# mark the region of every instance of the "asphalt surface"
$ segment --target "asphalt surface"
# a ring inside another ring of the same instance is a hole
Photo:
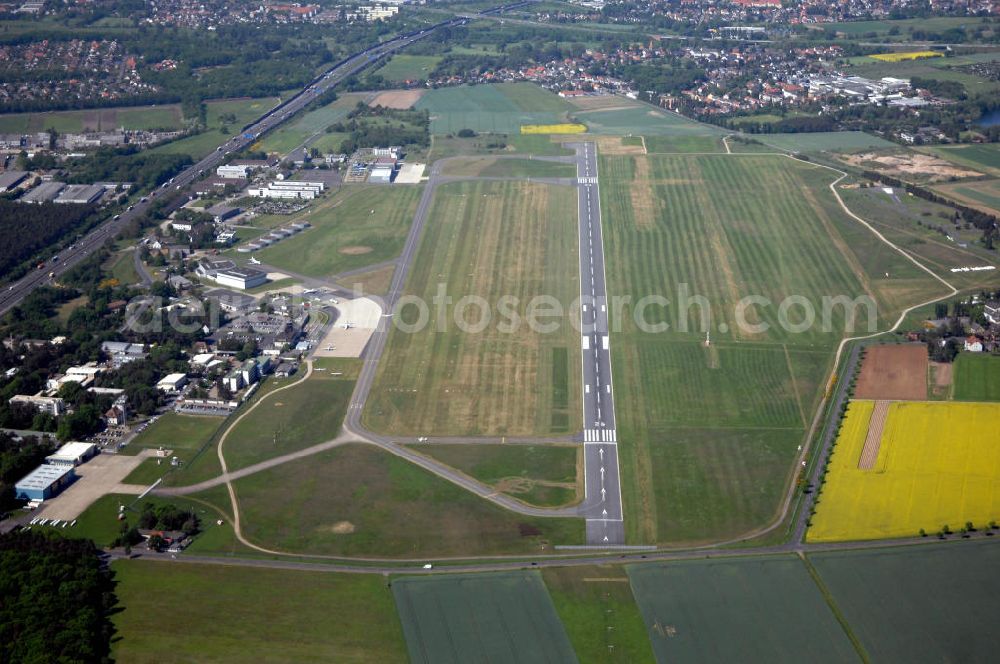
[[[145,214],[156,200],[171,196],[168,212],[179,207],[189,200],[187,195],[182,193],[188,186],[213,172],[231,153],[241,151],[265,133],[277,127],[310,103],[314,98],[342,80],[371,64],[380,57],[405,47],[433,33],[432,28],[418,34],[394,39],[362,51],[336,65],[325,73],[319,83],[305,88],[278,108],[262,115],[255,123],[221,145],[218,149],[178,174],[170,181],[132,205],[125,211],[95,228],[40,269],[34,269],[0,293],[0,316],[17,305],[37,287],[48,284],[95,252],[133,220]]]
[[[587,543],[591,545],[622,545],[625,541],[614,405],[603,242],[598,181],[597,148],[593,142],[568,144],[575,151],[577,164],[579,269],[581,296],[581,342],[585,476],[585,497],[580,511],[586,518]]]

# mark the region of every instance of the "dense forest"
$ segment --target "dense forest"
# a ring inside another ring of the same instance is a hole
[[[110,616],[117,602],[113,574],[102,565],[98,551],[90,540],[64,538],[56,534],[43,534],[37,531],[19,531],[0,536],[0,662],[41,662],[80,663],[110,662],[110,646],[114,630]]]
[[[0,235],[4,240],[0,245],[0,274],[8,275],[21,263],[33,255],[48,247],[56,240],[69,235],[84,223],[94,210],[93,205],[59,204],[51,203],[29,204],[0,199]]]

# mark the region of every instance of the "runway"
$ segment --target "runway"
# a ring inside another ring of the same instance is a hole
[[[579,272],[581,292],[581,336],[585,477],[585,498],[580,511],[586,519],[587,544],[592,545],[624,545],[624,533],[610,347],[603,239],[600,207],[596,145],[588,142],[568,144],[576,152],[579,219]]]

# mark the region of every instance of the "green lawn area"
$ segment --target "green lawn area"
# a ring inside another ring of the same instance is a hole
[[[655,136],[644,137],[647,153],[651,154],[660,153],[701,153],[705,152],[716,153],[726,152],[720,136]]]
[[[672,112],[662,110],[643,104],[638,104],[625,108],[584,111],[575,111],[574,116],[586,125],[591,133],[617,135],[640,134],[648,140],[655,136],[722,136],[726,131],[714,126],[698,123]]]
[[[276,98],[262,98],[252,99],[242,98],[240,99],[217,100],[207,102],[206,130],[202,133],[187,137],[153,148],[153,152],[172,154],[187,154],[197,161],[214,150],[238,132],[240,128],[261,115],[279,102]],[[234,114],[237,122],[229,123],[222,123],[222,115]],[[220,132],[221,127],[228,129],[226,133]]]
[[[809,559],[826,585],[834,601],[850,625],[872,662],[898,662],[991,661],[1000,646],[1000,635],[995,628],[995,618],[1000,612],[1000,587],[995,572],[1000,562],[1000,548],[991,542],[979,541],[878,550],[834,552],[810,554]]]
[[[1000,180],[984,180],[980,181],[942,185],[935,187],[937,191],[952,199],[956,199],[962,203],[980,207],[984,206],[996,212],[1000,210]]]
[[[857,653],[803,562],[795,556],[697,561],[627,566],[632,589],[646,624],[648,634],[658,661],[747,662],[805,661],[838,663],[858,660]]]
[[[347,406],[354,387],[358,360],[344,360],[339,363],[343,373],[339,376],[333,375],[334,371],[314,372],[309,379],[285,390],[270,393],[261,398],[257,407],[247,415],[229,432],[224,445],[224,453],[229,470],[240,469],[279,455],[305,448],[335,438],[340,432]]]
[[[437,189],[428,224],[405,291],[431,304],[442,283],[453,301],[442,317],[433,312],[426,326],[411,333],[397,327],[393,330],[364,414],[367,426],[377,431],[403,435],[522,435],[566,433],[577,429],[579,408],[578,338],[571,322],[569,306],[578,295],[576,193],[572,187],[523,182],[474,181],[443,184]],[[530,300],[542,295],[554,297],[563,311],[543,320],[559,329],[550,333],[531,330],[526,320]],[[482,318],[478,305],[457,306],[465,296],[486,298],[491,318]],[[416,321],[417,306],[405,306],[398,315],[405,326]],[[466,320],[470,332],[464,332],[455,320]],[[516,316],[505,314],[504,303]]]
[[[396,186],[361,187],[345,189],[343,196],[323,200],[296,217],[290,217],[286,221],[307,220],[314,227],[256,253],[258,258],[266,263],[307,275],[321,278],[393,259],[402,251],[422,190],[419,186],[400,185]]]
[[[162,447],[173,451],[172,456],[177,456],[182,465],[173,468],[166,458],[158,464],[156,458],[145,459],[124,481],[129,483],[149,485],[165,475],[167,484],[182,484],[199,480],[191,479],[195,472],[202,472],[211,477],[219,474],[220,470],[213,447],[205,447],[226,420],[222,417],[181,415],[171,412],[163,415],[121,450],[121,454],[137,454],[141,449]],[[198,471],[193,470],[196,464]]]
[[[971,353],[960,353],[955,361],[954,372],[954,399],[964,401],[1000,401],[1000,356]]]
[[[969,144],[966,145],[922,147],[919,151],[930,153],[961,165],[980,170],[986,169],[988,173],[1000,174],[1000,147],[995,144]]]
[[[479,132],[502,133],[517,133],[524,124],[547,124],[565,121],[573,107],[555,94],[530,83],[509,83],[505,84],[450,87],[427,91],[416,104],[415,108],[429,111],[431,118],[431,132],[437,134],[455,133],[465,127]]]
[[[572,663],[576,661],[573,650],[537,570],[499,573],[396,578],[392,587],[412,664],[462,664],[473,661],[492,662],[516,662],[526,664]]]
[[[573,502],[583,494],[583,487],[577,485],[577,474],[580,452],[577,445],[521,445],[444,444],[440,445],[413,445],[414,450],[436,459],[508,494],[530,504],[542,506],[557,506]]]
[[[576,169],[575,165],[525,158],[521,159],[486,157],[471,157],[463,160],[449,162],[443,170],[441,174],[450,175],[518,178],[544,177],[549,178],[572,178],[576,176]]]
[[[580,661],[637,664],[655,662],[650,641],[623,566],[609,566],[545,568],[542,572],[542,576],[556,609]]]
[[[634,543],[715,541],[742,535],[774,518],[793,471],[793,461],[810,425],[831,369],[832,351],[847,328],[843,305],[824,309],[823,297],[872,297],[879,327],[888,328],[903,307],[944,289],[842,212],[826,186],[835,176],[829,171],[781,156],[650,156],[603,156],[600,167],[602,200],[609,293],[632,297],[615,318],[622,321],[612,343],[624,503],[629,540]],[[779,314],[780,304],[792,296],[804,299],[815,313],[813,324],[802,325],[804,303],[787,310],[786,325]],[[666,296],[674,305],[653,305],[638,313],[635,304],[648,295]],[[868,331],[868,310],[857,306],[853,335]],[[747,296],[765,297],[765,304],[742,310],[745,324],[740,324],[739,303]],[[651,326],[666,324],[670,327],[643,331],[635,322],[636,313]],[[712,344],[706,348],[703,315],[708,314]]]
[[[125,285],[135,284],[139,282],[139,276],[135,268],[134,255],[134,250],[126,250],[119,253],[112,261],[109,266],[110,277],[118,280],[120,284]]]
[[[182,128],[182,117],[179,105],[170,104],[166,105],[94,109],[73,111],[59,111],[9,114],[0,114],[0,133],[41,132],[53,127],[60,133],[77,133],[85,131],[109,131],[123,127],[128,130],[154,129],[175,130]]]
[[[141,663],[186,662],[286,662],[290,661],[365,662],[397,662],[406,660],[406,649],[392,594],[380,576],[188,564],[175,565],[131,559],[113,563],[120,605],[124,610],[113,617],[117,631],[113,654],[117,661]]]
[[[236,481],[244,535],[258,545],[290,552],[382,557],[447,556],[551,552],[554,544],[581,544],[584,536],[583,519],[526,517],[507,511],[402,459],[367,444],[350,444],[272,468]]]
[[[846,151],[858,149],[895,147],[895,144],[872,135],[857,131],[845,131],[843,132],[825,132],[754,135],[756,140],[779,149],[800,152],[835,151]]]
[[[361,99],[362,95],[346,94],[338,97],[335,101],[320,108],[310,111],[287,123],[265,136],[255,147],[270,153],[285,154],[300,146],[308,139],[318,134],[315,146],[322,149],[334,150],[345,137],[340,134],[325,134],[325,128],[345,118]],[[341,137],[335,146],[326,145],[333,136]]]
[[[119,124],[128,130],[154,129],[177,130],[183,128],[183,118],[180,107],[175,105],[155,106],[130,109],[122,109],[118,111],[117,120]]]
[[[427,78],[430,73],[443,58],[439,56],[427,56],[398,54],[393,56],[389,62],[374,72],[389,81],[397,82],[422,80]]]

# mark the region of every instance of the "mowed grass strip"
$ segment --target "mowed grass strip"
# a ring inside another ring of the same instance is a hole
[[[557,95],[531,83],[521,82],[491,85],[461,86],[428,90],[415,105],[417,109],[429,111],[431,118],[431,131],[435,134],[455,133],[465,127],[479,132],[504,133],[518,133],[522,124],[552,124],[564,121],[573,107]]]
[[[237,480],[234,484],[239,498],[244,534],[255,544],[288,552],[387,557],[461,556],[551,552],[556,544],[582,544],[584,535],[583,519],[524,517],[499,507],[392,454],[364,444],[349,444]]]
[[[580,662],[650,663],[655,661],[646,628],[636,603],[624,568],[620,566],[548,567],[542,571],[543,579]]]
[[[808,556],[856,636],[873,662],[943,662],[948,661],[981,662],[993,661],[1000,646],[1000,634],[995,628],[996,616],[1000,614],[1000,584],[996,572],[1000,564],[1000,548],[990,542],[963,542],[937,545],[876,550],[814,553]]]
[[[344,197],[322,202],[305,214],[295,218],[309,222],[313,227],[263,250],[255,254],[263,262],[309,276],[321,278],[379,263],[397,257],[402,250],[421,192],[421,187],[413,186],[361,188],[346,192]]]
[[[383,579],[375,575],[356,575],[270,569],[257,569],[194,564],[174,565],[137,560],[121,560],[113,564],[121,610],[113,616],[117,632],[112,652],[117,661],[141,663],[186,662],[285,662],[289,661],[398,662],[406,660],[406,648],[391,594]]]
[[[642,613],[657,661],[748,662],[803,661],[841,663],[860,659],[801,559],[790,556],[635,565],[627,566],[633,593]]]
[[[1000,517],[1000,404],[943,402],[895,402],[890,405],[875,466],[870,470],[859,470],[858,463],[866,438],[873,405],[872,401],[852,401],[830,460],[829,473],[823,486],[807,537],[810,542],[873,539],[916,536],[921,529],[932,534],[947,525],[956,532],[970,521],[979,528]]]
[[[560,349],[580,347],[569,306],[578,295],[576,193],[572,187],[519,182],[461,182],[439,186],[406,292],[423,300],[429,308],[427,324],[415,333],[394,327],[364,414],[367,427],[380,432],[413,435],[528,435],[570,432],[579,422],[553,419],[553,413],[579,413],[579,372],[572,363],[562,363],[566,379],[554,380],[552,366]],[[525,319],[531,299],[546,295],[561,303],[563,314],[543,317],[538,321],[556,326],[553,331],[531,330]],[[457,306],[466,296],[482,297],[490,308],[484,320],[480,305]],[[417,306],[407,306],[396,315],[408,325],[418,322]],[[439,286],[453,299],[451,305],[435,305]],[[552,385],[568,386],[568,400],[557,394]],[[463,318],[465,332],[455,321]]]
[[[229,470],[236,470],[278,456],[336,438],[340,433],[347,407],[354,388],[354,378],[344,375],[336,376],[330,371],[312,373],[311,377],[289,389],[267,395],[261,399],[258,406],[235,425],[226,438],[224,453]],[[356,366],[358,361],[343,361],[346,367]]]
[[[501,491],[530,504],[542,506],[557,506],[575,502],[582,493],[583,486],[577,482],[578,464],[582,461],[580,448],[575,445],[532,445],[433,444],[412,446],[414,450],[438,460],[471,476],[495,487]]]
[[[961,401],[1000,401],[1000,356],[969,353],[962,353],[955,359],[954,370],[955,374],[954,383],[954,399]]]
[[[504,573],[453,575],[434,577],[406,577],[393,580],[392,590],[403,627],[411,663],[416,664],[462,664],[473,661],[508,662],[548,664],[578,661],[538,571],[518,571]]]

